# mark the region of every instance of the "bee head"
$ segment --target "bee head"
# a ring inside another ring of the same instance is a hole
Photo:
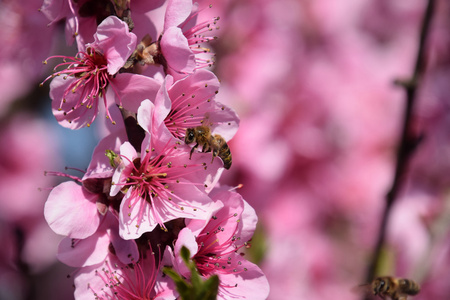
[[[186,130],[185,139],[185,143],[188,144],[192,143],[195,139],[195,137],[194,128],[187,128]]]
[[[376,295],[380,294],[381,290],[382,292],[384,288],[386,283],[384,283],[386,282],[382,279],[379,278],[374,281],[373,290],[374,295]]]

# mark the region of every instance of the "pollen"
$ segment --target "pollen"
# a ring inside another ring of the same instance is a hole
[[[175,217],[182,217],[186,214],[185,209],[189,210],[190,217],[199,210],[191,201],[191,195],[186,193],[184,188],[178,187],[174,190],[170,190],[171,184],[178,183],[182,186],[183,178],[189,178],[194,173],[199,171],[202,167],[199,163],[193,164],[189,164],[179,163],[179,152],[174,145],[173,141],[168,141],[164,147],[160,147],[152,148],[152,151],[144,151],[141,153],[142,157],[136,157],[132,158],[122,157],[122,162],[128,162],[127,166],[121,169],[121,180],[119,184],[123,185],[122,192],[126,187],[127,191],[122,201],[125,201],[124,205],[128,206],[129,210],[128,219],[128,224],[137,227],[136,234],[141,233],[137,230],[142,230],[143,226],[139,227],[135,226],[148,222],[152,224],[159,224],[159,226],[165,228],[165,223]],[[179,216],[167,216],[167,211],[176,209],[180,211]],[[203,184],[203,182],[192,182],[197,186]],[[172,159],[176,156],[176,160]]]
[[[54,73],[45,79],[42,84],[49,80],[62,75],[64,80],[67,80],[65,89],[62,93],[62,97],[58,99],[53,99],[53,101],[60,101],[58,111],[67,111],[66,105],[66,97],[70,100],[72,111],[78,111],[76,118],[72,121],[78,121],[82,120],[89,125],[94,121],[96,115],[88,116],[86,109],[95,108],[97,110],[99,98],[103,96],[111,78],[107,71],[107,60],[101,53],[92,47],[88,47],[85,51],[78,52],[74,57],[64,56],[52,56],[48,59],[62,59],[62,62],[56,65],[54,69]],[[105,113],[110,116],[108,106]],[[44,63],[47,64],[48,58]]]

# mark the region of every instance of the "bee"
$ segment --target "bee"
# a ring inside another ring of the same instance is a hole
[[[159,47],[160,39],[153,43],[151,36],[148,34],[146,34],[136,48],[125,64],[122,71],[128,70],[138,66],[151,65],[166,65],[166,62],[160,51]]]
[[[198,146],[202,146],[202,152],[212,152],[212,163],[216,156],[220,157],[224,164],[224,169],[229,169],[232,163],[232,159],[231,152],[228,145],[223,137],[218,134],[212,135],[209,126],[198,126],[194,128],[186,128],[185,143],[188,144],[195,142],[196,143],[190,152],[190,159],[192,156],[193,152]]]
[[[378,296],[382,299],[401,300],[407,300],[407,296],[411,296],[419,294],[420,289],[419,285],[415,282],[413,280],[388,276],[375,278],[371,283],[363,285],[361,286],[368,286],[370,290],[374,296]]]

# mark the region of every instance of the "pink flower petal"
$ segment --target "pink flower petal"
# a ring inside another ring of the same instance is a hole
[[[197,252],[198,250],[198,245],[196,241],[196,239],[192,231],[188,228],[184,228],[179,232],[178,237],[174,246],[174,251],[177,256],[180,255],[180,251],[183,246],[187,247],[189,250],[192,258]]]
[[[115,254],[120,261],[125,264],[129,264],[133,262],[137,262],[139,259],[139,251],[135,240],[125,240],[120,237],[119,232],[119,221],[116,216],[111,215],[114,219],[114,221],[107,230],[110,238],[111,243],[114,249]]]
[[[93,291],[101,291],[105,287],[105,283],[100,276],[96,276],[97,271],[106,265],[104,261],[103,261],[98,264],[91,266],[84,267],[79,270],[74,277],[74,288],[75,286],[74,297],[76,299],[91,299],[95,297]]]
[[[97,106],[96,104],[91,110],[84,106],[78,106],[77,104],[82,95],[79,92],[75,93],[70,92],[64,97],[65,92],[69,85],[75,81],[76,79],[72,77],[65,79],[59,76],[53,79],[50,85],[50,97],[52,100],[52,110],[56,119],[61,126],[72,129],[80,129],[93,121],[98,113]],[[77,109],[71,110],[73,106],[77,106]],[[89,90],[89,87],[85,88]]]
[[[119,219],[120,229],[120,236],[124,239],[137,239],[145,232],[152,232],[157,225],[177,218],[204,219],[209,215],[209,208],[212,203],[211,199],[203,192],[193,185],[181,182],[170,188],[173,192],[171,202],[158,196],[152,199],[152,205],[142,198],[132,197],[131,188],[127,193],[121,203]]]
[[[173,85],[174,80],[172,76],[168,74],[165,78],[164,82],[161,86],[160,90],[159,90],[154,103],[157,108],[156,119],[159,121],[164,121],[164,120],[169,113],[171,109],[172,104],[168,92],[169,88]]]
[[[108,73],[112,75],[116,74],[125,63],[128,58],[133,52],[135,50],[137,37],[134,34],[130,32],[127,24],[114,16],[111,16],[102,21],[102,23],[97,27],[97,31],[94,35],[94,43],[90,44],[96,49],[103,49],[103,54],[106,58],[108,62]]]
[[[94,150],[90,163],[84,176],[83,177],[83,181],[90,179],[104,178],[108,178],[113,176],[114,170],[110,163],[109,158],[105,154],[105,150],[111,150],[119,153],[120,146],[126,139],[126,134],[123,130],[119,130],[114,133],[109,135],[101,140],[98,144]]]
[[[75,240],[68,238],[62,240],[58,248],[57,258],[66,265],[74,267],[79,267],[95,265],[103,261],[108,253],[108,251],[110,240],[105,231],[97,231],[95,234],[85,239],[79,240]]]
[[[219,288],[218,299],[230,299],[235,295],[239,298],[243,299],[262,300],[267,299],[270,289],[268,281],[266,277],[258,266],[246,260],[235,258],[241,262],[240,269],[246,269],[236,274],[219,274],[220,284],[224,286]]]
[[[56,21],[60,20],[70,13],[70,8],[67,1],[44,0],[42,6],[40,10],[49,20]]]
[[[190,147],[183,145],[179,145],[178,148],[181,149],[186,149],[186,154],[172,157],[170,159],[173,165],[179,165],[181,166],[185,164],[190,165],[204,165],[205,172],[196,172],[189,175],[188,180],[192,182],[202,182],[205,184],[197,187],[206,193],[208,193],[212,190],[219,180],[224,169],[222,161],[217,157],[213,159],[212,153],[193,152],[191,159],[189,159],[189,155]]]
[[[89,192],[81,186],[72,181],[68,181],[60,184],[52,190],[45,205],[44,212],[45,217],[51,229],[58,234],[67,236],[71,238],[81,239],[91,236],[98,228],[101,217],[97,209],[96,203],[98,195]]]
[[[258,222],[258,218],[255,211],[253,207],[248,204],[244,199],[243,201],[244,205],[244,209],[241,216],[241,219],[245,220],[245,222],[240,222],[238,230],[240,233],[241,238],[243,241],[247,241],[251,239],[256,228],[257,222]],[[242,197],[241,195],[236,193],[239,197],[243,198]]]
[[[146,99],[155,99],[157,93],[161,85],[158,81],[152,78],[136,74],[122,73],[111,79],[110,84],[111,84],[110,88],[116,92],[119,99],[114,99],[117,104],[122,106],[126,109],[136,113],[142,101]]]
[[[133,167],[132,163],[134,159],[138,157],[135,148],[128,142],[126,142],[120,146],[120,153],[122,161],[120,165],[116,169],[113,175],[112,180],[112,184],[111,188],[110,195],[113,196],[117,195],[122,188],[122,184],[126,182],[126,176],[129,174],[123,174],[124,170],[128,170],[128,169]]]
[[[194,70],[196,65],[195,62],[195,55],[189,47],[187,38],[183,34],[180,28],[176,27],[171,27],[166,30],[161,39],[160,44],[161,50],[165,59],[166,59],[168,66],[176,72],[174,73],[192,73]]]
[[[103,219],[101,224],[96,232],[92,235],[85,239],[71,239],[67,238],[60,242],[57,256],[60,261],[70,266],[81,267],[97,264],[103,261],[110,251],[111,242],[118,257],[126,263],[131,263],[131,258],[138,258],[137,249],[134,241],[121,241],[117,238],[117,234],[113,234],[113,238],[111,238],[111,229],[117,231],[118,227],[118,219],[110,212],[108,212]]]
[[[190,272],[188,268],[180,255],[181,248],[184,246],[190,251],[190,258],[194,257],[198,250],[198,245],[195,236],[189,228],[183,228],[179,233],[176,241],[174,247],[174,255],[170,257],[174,260],[172,263],[178,273],[186,277],[190,277]]]
[[[169,131],[165,125],[164,120],[170,110],[163,107],[157,107],[149,100],[144,100],[138,110],[137,117],[138,122],[141,127],[148,133],[145,137],[141,147],[141,153],[144,153],[145,150],[151,148],[151,139],[157,139],[161,144],[166,145],[173,138]],[[161,87],[160,91],[161,93],[163,89]],[[163,149],[158,148],[159,151]],[[168,101],[170,104],[170,99]]]
[[[224,208],[216,214],[218,217],[236,214],[240,215],[241,222],[238,223],[236,229],[236,224],[233,223],[229,224],[229,222],[224,223],[223,227],[226,227],[227,225],[231,225],[233,231],[237,230],[237,233],[240,237],[242,243],[250,240],[255,230],[258,219],[255,211],[242,197],[239,193],[233,191],[229,191],[226,187],[214,189],[209,195],[215,201],[220,201],[224,203]]]
[[[211,127],[211,131],[215,134],[219,134],[227,141],[231,140],[237,132],[239,126],[240,120],[238,116],[235,111],[231,108],[216,101],[215,109],[209,112],[209,117],[213,124]]]
[[[137,120],[139,124],[146,132],[150,134],[152,130],[152,126],[154,117],[155,110],[155,106],[150,100],[146,99],[146,100],[142,101],[137,111]]]
[[[164,34],[169,27],[174,27],[178,26],[185,21],[190,14],[192,10],[192,0],[169,0],[168,3],[164,20]]]
[[[115,228],[114,227],[114,231],[110,230],[110,236],[111,242],[115,250],[116,255],[121,262],[125,264],[128,264],[134,261],[135,262],[139,260],[139,251],[137,246],[135,240],[125,240],[120,237],[119,232],[119,227]]]
[[[215,201],[211,206],[209,210],[209,215],[205,220],[195,219],[191,219],[185,220],[186,226],[188,228],[192,231],[195,236],[198,236],[208,223],[211,219],[217,212],[223,208],[224,204],[219,200],[220,201]]]

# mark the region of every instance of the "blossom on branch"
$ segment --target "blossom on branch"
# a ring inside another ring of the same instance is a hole
[[[165,222],[178,218],[205,219],[208,214],[209,206],[212,202],[207,194],[216,183],[222,170],[218,161],[210,163],[210,156],[206,154],[197,155],[191,160],[189,156],[190,148],[172,138],[166,141],[156,138],[161,135],[152,129],[163,128],[156,123],[157,119],[152,117],[155,113],[153,103],[146,99],[138,110],[138,121],[147,133],[142,143],[141,153],[137,152],[129,142],[125,142],[120,148],[120,163],[117,167],[112,178],[111,196],[116,196],[120,191],[124,195],[120,208],[120,235],[126,239],[136,239],[145,232],[151,231],[159,224],[163,229]]]
[[[161,115],[165,115],[164,120],[165,125],[173,137],[184,141],[186,129],[203,125],[210,127],[212,133],[221,135],[225,140],[229,141],[236,133],[239,125],[239,118],[233,109],[216,101],[215,97],[218,92],[220,84],[218,79],[211,71],[205,70],[199,70],[175,82],[172,76],[167,75],[166,79],[155,99],[155,108]]]
[[[163,267],[188,285],[200,276],[215,284],[207,288],[211,295],[220,299],[263,299],[268,297],[269,289],[266,277],[258,267],[244,258],[244,250],[249,247],[257,220],[255,212],[239,194],[217,184],[222,172],[231,165],[231,153],[227,143],[236,134],[240,121],[235,110],[215,100],[221,83],[214,73],[206,69],[214,63],[213,56],[204,44],[216,39],[209,33],[216,29],[217,18],[199,19],[204,7],[189,0],[145,1],[137,0],[61,0],[45,0],[41,10],[53,22],[66,18],[66,41],[76,40],[79,52],[74,56],[51,56],[63,60],[43,82],[51,79],[50,90],[53,113],[60,125],[72,129],[78,129],[92,124],[99,113],[110,120],[103,129],[102,137],[95,149],[90,163],[81,179],[67,174],[51,172],[75,180],[62,183],[52,189],[45,206],[45,218],[52,230],[65,237],[59,245],[57,257],[62,263],[78,269],[74,272],[75,299],[179,299],[185,296],[176,278],[162,272]],[[184,245],[192,254],[179,255]],[[155,64],[158,68],[146,67]]]
[[[189,279],[189,273],[180,255],[180,251],[183,245],[188,248],[200,274],[207,278],[216,273],[220,279],[218,299],[233,299],[237,298],[254,299],[266,299],[269,292],[267,279],[258,266],[246,260],[238,251],[248,245],[256,226],[257,218],[254,210],[242,198],[238,193],[221,189],[215,189],[210,194],[215,203],[214,210],[210,210],[210,217],[208,221],[196,220],[189,220],[186,227],[180,231],[178,238],[175,243],[173,253],[171,248],[167,248],[166,254],[171,256],[174,269]]]
[[[135,48],[136,42],[136,36],[129,32],[127,24],[115,17],[108,17],[98,26],[93,43],[87,44],[79,51],[75,57],[55,56],[50,58],[61,58],[65,60],[56,66],[55,70],[63,67],[45,80],[53,79],[50,85],[50,96],[52,100],[53,113],[60,124],[65,127],[76,129],[90,125],[95,119],[99,111],[99,101],[102,100],[106,109],[106,116],[115,124],[108,107],[110,103],[114,103],[129,110],[136,111],[141,101],[146,98],[156,94],[160,84],[154,79],[136,74],[117,74]]]
[[[77,272],[74,279],[76,299],[116,299],[120,300],[161,299],[176,299],[176,293],[174,285],[172,281],[160,271],[160,260],[151,249],[141,251],[140,258],[138,261],[132,261],[127,264],[118,259],[117,256],[110,252],[103,262],[97,265],[80,268]]]
[[[132,57],[133,64],[138,63],[141,65],[162,65],[165,73],[179,79],[199,69],[210,67],[214,64],[214,54],[204,45],[217,38],[210,35],[213,30],[218,29],[216,25],[219,18],[213,18],[210,20],[197,22],[197,18],[203,9],[199,9],[198,3],[193,4],[192,0],[169,0],[165,7],[164,18],[155,18],[154,22],[156,27],[160,32],[157,33],[149,32],[142,38]],[[158,34],[154,37],[152,34]]]

